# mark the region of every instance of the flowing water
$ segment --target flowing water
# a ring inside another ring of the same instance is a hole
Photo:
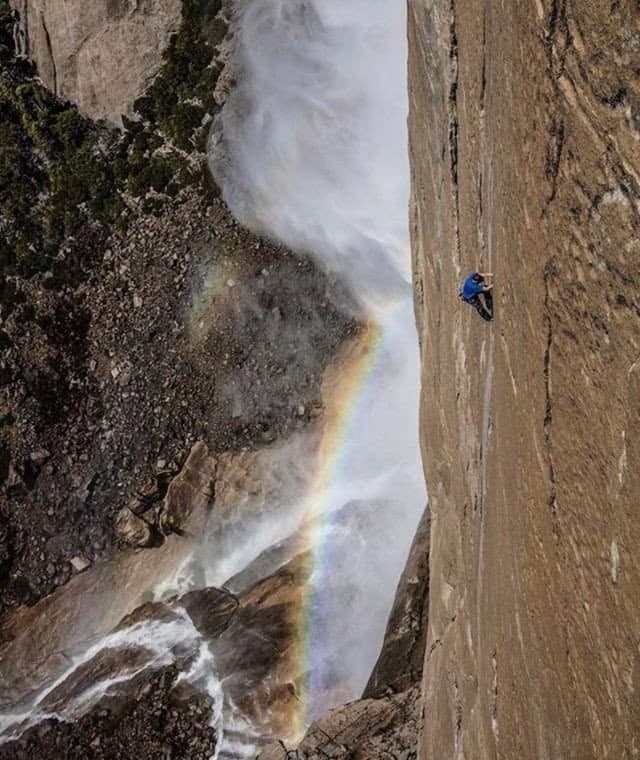
[[[298,716],[300,730],[337,700],[330,686],[336,670],[348,671],[343,699],[356,697],[364,685],[377,655],[393,593],[426,499],[418,446],[419,362],[412,307],[408,220],[409,178],[406,125],[406,8],[396,0],[255,0],[244,3],[237,36],[237,85],[223,112],[221,140],[213,144],[212,163],[233,213],[248,226],[307,253],[346,281],[370,318],[368,351],[354,364],[344,367],[336,418],[329,423],[314,468],[315,473],[305,505],[312,571],[299,621],[299,656],[309,673],[308,689]],[[345,503],[365,502],[369,521],[359,535],[345,536],[338,516]],[[368,552],[349,551],[349,542],[365,542]]]
[[[183,676],[214,697],[212,721],[222,738],[218,752],[226,758],[249,757],[270,727],[255,728],[227,695],[213,653],[177,602],[167,619],[145,620],[113,632],[121,618],[151,596],[156,602],[200,588],[228,584],[270,547],[282,544],[280,563],[297,555],[305,558],[304,584],[294,607],[294,673],[300,677],[293,715],[286,717],[291,741],[328,708],[360,695],[377,657],[397,584],[426,499],[418,442],[419,360],[413,313],[408,228],[409,170],[407,152],[405,7],[399,0],[248,0],[241,4],[236,23],[236,85],[211,136],[211,165],[233,214],[247,226],[308,255],[349,284],[368,326],[332,369],[324,388],[325,415],[321,426],[268,449],[262,470],[281,485],[269,499],[226,530],[200,525],[201,541],[170,540],[163,548],[117,561],[111,567],[75,578],[24,635],[51,633],[41,655],[49,680],[17,685],[20,700],[0,716],[0,727],[6,740],[50,715],[70,720],[88,709],[115,685],[132,679],[144,669],[178,661],[186,650],[191,654]],[[116,672],[84,684],[82,669],[97,656],[127,649],[129,661]],[[282,716],[272,716],[276,732],[281,730]]]

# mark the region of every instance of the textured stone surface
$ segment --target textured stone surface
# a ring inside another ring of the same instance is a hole
[[[355,701],[330,711],[310,727],[306,735],[295,749],[289,749],[285,743],[280,741],[267,745],[258,756],[258,760],[347,760],[351,758],[359,760],[415,760],[420,723],[420,713],[421,701],[418,687],[394,696],[377,699],[364,699]]]
[[[120,124],[122,114],[129,113],[134,100],[141,95],[160,66],[163,51],[172,33],[179,29],[181,14],[181,0],[97,0],[90,2],[83,0],[12,0],[13,7],[19,11],[21,19],[20,43],[24,52],[36,62],[41,79],[56,94],[77,104],[82,112],[95,119],[105,119],[114,124]]]
[[[405,569],[399,583],[380,654],[363,694],[365,698],[380,697],[389,693],[398,693],[410,688],[421,681],[427,626],[429,574],[430,513],[427,508],[417,529]]]
[[[103,699],[94,710],[82,716],[75,722],[65,722],[50,718],[25,734],[20,740],[0,746],[0,759],[7,760],[56,760],[62,758],[85,758],[93,760],[121,760],[126,757],[141,760],[156,760],[160,758],[171,758],[177,760],[208,760],[215,752],[217,736],[209,722],[213,706],[211,698],[197,691],[181,680],[177,666],[171,666],[157,670],[143,670],[132,682],[130,692],[126,695]]]
[[[290,733],[299,702],[298,689],[303,664],[297,655],[298,620],[310,569],[309,556],[302,554],[290,561],[270,576],[261,580],[239,597],[239,606],[231,624],[210,646],[216,663],[217,676],[224,684],[225,699],[229,700],[237,714],[250,721],[255,734],[286,736]]]
[[[640,718],[637,591],[640,580],[638,501],[639,309],[637,291],[639,165],[637,79],[639,14],[634,2],[473,3],[468,0],[411,0],[409,5],[412,213],[416,298],[423,353],[422,431],[432,514],[429,627],[424,676],[425,710],[423,757],[631,758],[639,753]],[[495,321],[489,326],[455,297],[461,277],[477,268],[496,273]]]
[[[159,521],[161,529],[165,535],[176,531],[179,535],[185,531],[194,512],[202,512],[204,518],[213,501],[216,460],[210,456],[206,445],[198,441],[192,448],[183,468],[177,477],[170,484],[163,504],[159,514]]]

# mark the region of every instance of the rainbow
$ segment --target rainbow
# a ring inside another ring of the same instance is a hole
[[[293,555],[305,557],[301,573],[305,581],[292,611],[293,642],[288,654],[286,670],[297,685],[284,711],[289,729],[286,741],[297,744],[324,705],[330,707],[356,697],[351,693],[340,693],[337,686],[328,694],[325,690],[326,671],[322,659],[322,649],[318,640],[322,627],[323,601],[321,587],[331,561],[331,535],[337,511],[345,504],[341,487],[348,479],[354,440],[361,439],[373,401],[379,394],[378,382],[388,371],[389,356],[398,344],[399,333],[406,328],[406,316],[400,313],[410,305],[410,290],[405,297],[396,297],[383,303],[369,304],[370,317],[363,325],[357,337],[348,342],[341,354],[325,371],[322,387],[324,410],[313,459]],[[193,297],[187,320],[192,342],[196,345],[210,330],[214,317],[224,305],[230,279],[235,283],[243,279],[245,267],[224,265],[215,261],[207,271],[205,280]]]
[[[317,451],[314,472],[308,488],[299,544],[307,553],[306,583],[296,615],[296,640],[294,646],[294,671],[301,676],[292,719],[292,741],[299,741],[314,718],[313,713],[322,673],[318,662],[314,635],[317,631],[319,591],[315,583],[324,577],[324,570],[330,558],[330,546],[329,537],[333,516],[342,503],[337,503],[336,486],[342,481],[349,459],[349,443],[368,415],[376,381],[386,361],[386,349],[393,344],[398,322],[394,317],[399,308],[406,307],[406,299],[386,305],[375,321],[369,321],[359,336],[346,348],[342,360],[337,362],[323,384],[323,397],[325,401],[325,417],[321,440]]]

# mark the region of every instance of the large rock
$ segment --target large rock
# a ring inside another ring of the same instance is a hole
[[[211,648],[216,664],[217,675],[224,683],[225,697],[253,728],[256,734],[290,737],[300,700],[298,690],[306,665],[299,656],[299,622],[305,599],[306,586],[311,568],[308,554],[304,553],[294,558],[270,576],[260,581],[243,593],[239,599],[240,604],[229,627],[211,643]]]
[[[226,591],[211,587],[200,590],[189,592],[180,598],[179,603],[187,612],[197,630],[207,639],[213,639],[221,636],[231,623],[239,605],[238,599]]]
[[[421,716],[420,690],[417,686],[405,692],[391,697],[358,700],[330,711],[311,726],[295,750],[289,749],[283,741],[274,742],[266,746],[258,756],[258,760],[289,760],[293,757],[299,760],[346,760],[351,757],[360,760],[415,760]]]
[[[637,590],[640,586],[639,455],[638,205],[640,200],[640,147],[638,127],[639,10],[633,2],[473,2],[469,0],[409,0],[410,132],[413,193],[412,224],[416,293],[423,358],[422,426],[432,515],[428,636],[423,684],[425,696],[424,758],[619,758],[637,755],[640,714]],[[496,273],[496,320],[489,326],[455,297],[463,275],[478,268]]]
[[[429,574],[429,544],[431,523],[429,510],[426,509],[417,530],[405,569],[399,583],[380,654],[363,694],[364,698],[375,698],[392,693],[400,693],[421,682],[427,629]]]
[[[118,678],[123,680],[140,670],[150,660],[150,652],[141,647],[131,646],[124,650],[111,648],[102,649],[92,658],[78,667],[73,673],[44,697],[38,705],[47,713],[57,712],[76,696],[97,685],[104,681]]]
[[[119,540],[125,545],[143,548],[151,545],[153,538],[153,526],[149,524],[146,520],[132,512],[128,507],[124,507],[116,514],[115,523],[115,530]]]
[[[178,30],[181,17],[181,0],[63,0],[11,0],[12,6],[19,11],[21,19],[20,43],[24,53],[34,60],[44,83],[59,96],[75,102],[83,113],[95,119],[104,119],[116,125],[120,124],[122,114],[129,113],[134,100],[141,95],[160,66],[163,52],[172,33]]]
[[[187,459],[181,471],[171,482],[159,513],[159,523],[161,531],[166,535],[172,533],[182,534],[191,525],[190,520],[192,515],[201,515],[200,525],[204,525],[208,511],[213,505],[216,468],[216,459],[210,456],[206,444],[199,442],[193,446]]]

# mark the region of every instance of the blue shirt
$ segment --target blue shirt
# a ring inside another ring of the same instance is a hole
[[[469,300],[481,293],[485,291],[485,287],[484,283],[476,283],[473,279],[476,273],[473,273],[468,276],[464,282],[461,293],[461,297],[466,300]]]

